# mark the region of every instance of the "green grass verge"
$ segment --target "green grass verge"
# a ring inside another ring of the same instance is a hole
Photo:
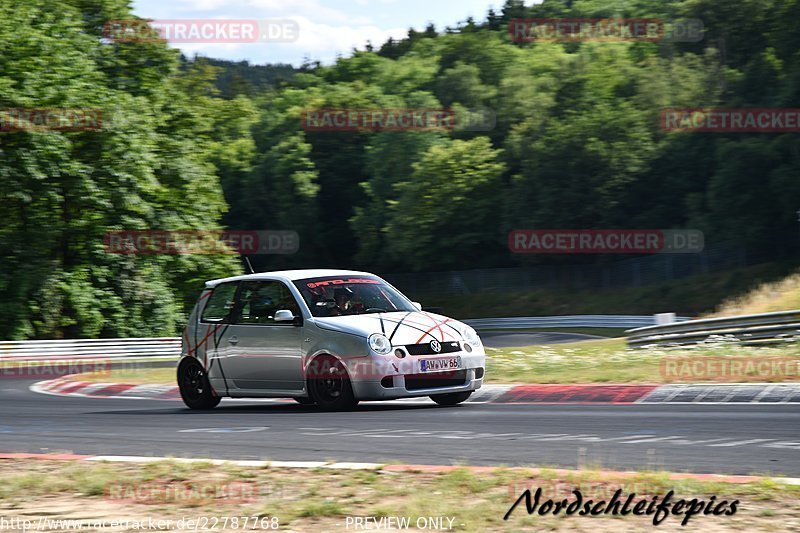
[[[624,338],[586,341],[546,346],[533,346],[517,348],[486,348],[487,356],[486,376],[489,382],[506,383],[551,383],[558,384],[581,383],[666,383],[678,381],[685,382],[777,382],[797,380],[800,361],[796,343],[768,347],[749,347],[726,343],[711,343],[685,348],[671,348],[627,349]],[[767,375],[759,374],[757,368],[727,376],[700,372],[689,366],[678,366],[678,372],[670,371],[666,365],[667,361],[701,360],[706,358],[727,362],[781,358],[788,358],[796,361],[786,374]]]
[[[643,498],[675,491],[675,499],[686,498],[740,500],[739,511],[734,517],[696,515],[689,524],[696,527],[733,528],[744,531],[779,530],[788,523],[798,523],[800,489],[770,479],[744,484],[671,479],[665,472],[643,472],[630,477],[590,470],[565,473],[550,469],[534,470],[500,469],[477,473],[462,467],[446,473],[356,471],[322,469],[300,470],[214,466],[207,463],[182,464],[170,461],[144,464],[103,463],[74,463],[22,460],[0,460],[0,510],[6,520],[13,517],[97,520],[154,518],[177,520],[186,516],[277,517],[282,531],[344,531],[347,517],[408,517],[413,523],[420,517],[452,517],[454,531],[517,531],[522,528],[601,532],[633,527],[652,528],[651,517],[628,517],[528,516],[522,504],[506,522],[502,519],[515,499],[526,489],[542,489],[544,498],[569,498],[574,487],[580,489],[585,498],[608,499],[618,488]],[[672,516],[664,522],[670,531],[681,520]]]

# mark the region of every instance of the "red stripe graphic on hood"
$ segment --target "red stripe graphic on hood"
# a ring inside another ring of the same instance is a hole
[[[417,341],[417,343],[419,343],[424,339],[425,335],[429,334],[430,332],[431,331],[438,328],[439,330],[442,334],[442,341],[444,341],[444,334],[440,326],[445,324],[451,321],[451,319],[447,319],[440,323],[435,323],[435,325],[429,328]],[[434,322],[436,322],[435,319]]]
[[[437,324],[436,319],[424,312],[422,314],[433,321],[440,333],[442,337],[442,342],[445,342],[444,335],[445,337],[444,332],[441,327],[441,325],[448,321],[449,321],[449,319],[444,322],[440,323],[442,324]]]
[[[390,337],[391,341],[399,327],[399,325],[404,325],[409,328],[423,332],[422,337],[429,334],[433,339],[437,339],[433,334],[429,333],[432,329],[429,324],[425,324],[407,319],[410,313],[402,318],[399,322],[389,318],[383,318],[383,320],[391,324],[397,324]],[[455,342],[459,340],[455,335],[449,334]],[[419,326],[422,328],[429,328],[427,331],[414,326]],[[448,326],[455,331],[458,332],[454,327]],[[443,321],[441,325],[445,325]],[[443,337],[443,343],[445,340]]]

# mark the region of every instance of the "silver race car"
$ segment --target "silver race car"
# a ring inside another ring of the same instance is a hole
[[[326,411],[351,409],[361,400],[382,400],[428,396],[440,405],[454,405],[464,401],[483,384],[486,351],[473,328],[450,318],[426,312],[381,278],[368,273],[339,270],[297,270],[254,274],[207,282],[191,314],[182,338],[182,357],[176,372],[181,395],[188,408],[211,409],[224,397],[289,397],[303,404],[315,404]]]

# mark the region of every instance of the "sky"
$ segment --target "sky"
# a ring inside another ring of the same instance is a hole
[[[348,56],[353,48],[363,49],[368,39],[377,48],[390,37],[403,38],[410,26],[422,31],[430,21],[440,31],[472,16],[477,21],[484,20],[490,6],[499,11],[504,0],[210,0],[132,0],[134,14],[140,17],[158,20],[183,19],[234,19],[261,20],[289,19],[295,21],[298,29],[296,41],[289,43],[262,42],[258,43],[171,43],[190,57],[197,53],[209,57],[234,60],[247,60],[253,64],[286,63],[298,66],[307,58],[327,64],[334,62],[338,54]]]

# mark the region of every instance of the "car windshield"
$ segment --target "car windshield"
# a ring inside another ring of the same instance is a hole
[[[379,278],[367,276],[350,277],[346,276],[311,278],[300,280],[294,282],[315,317],[328,317],[386,312],[407,311],[417,311],[410,301],[395,289]]]

